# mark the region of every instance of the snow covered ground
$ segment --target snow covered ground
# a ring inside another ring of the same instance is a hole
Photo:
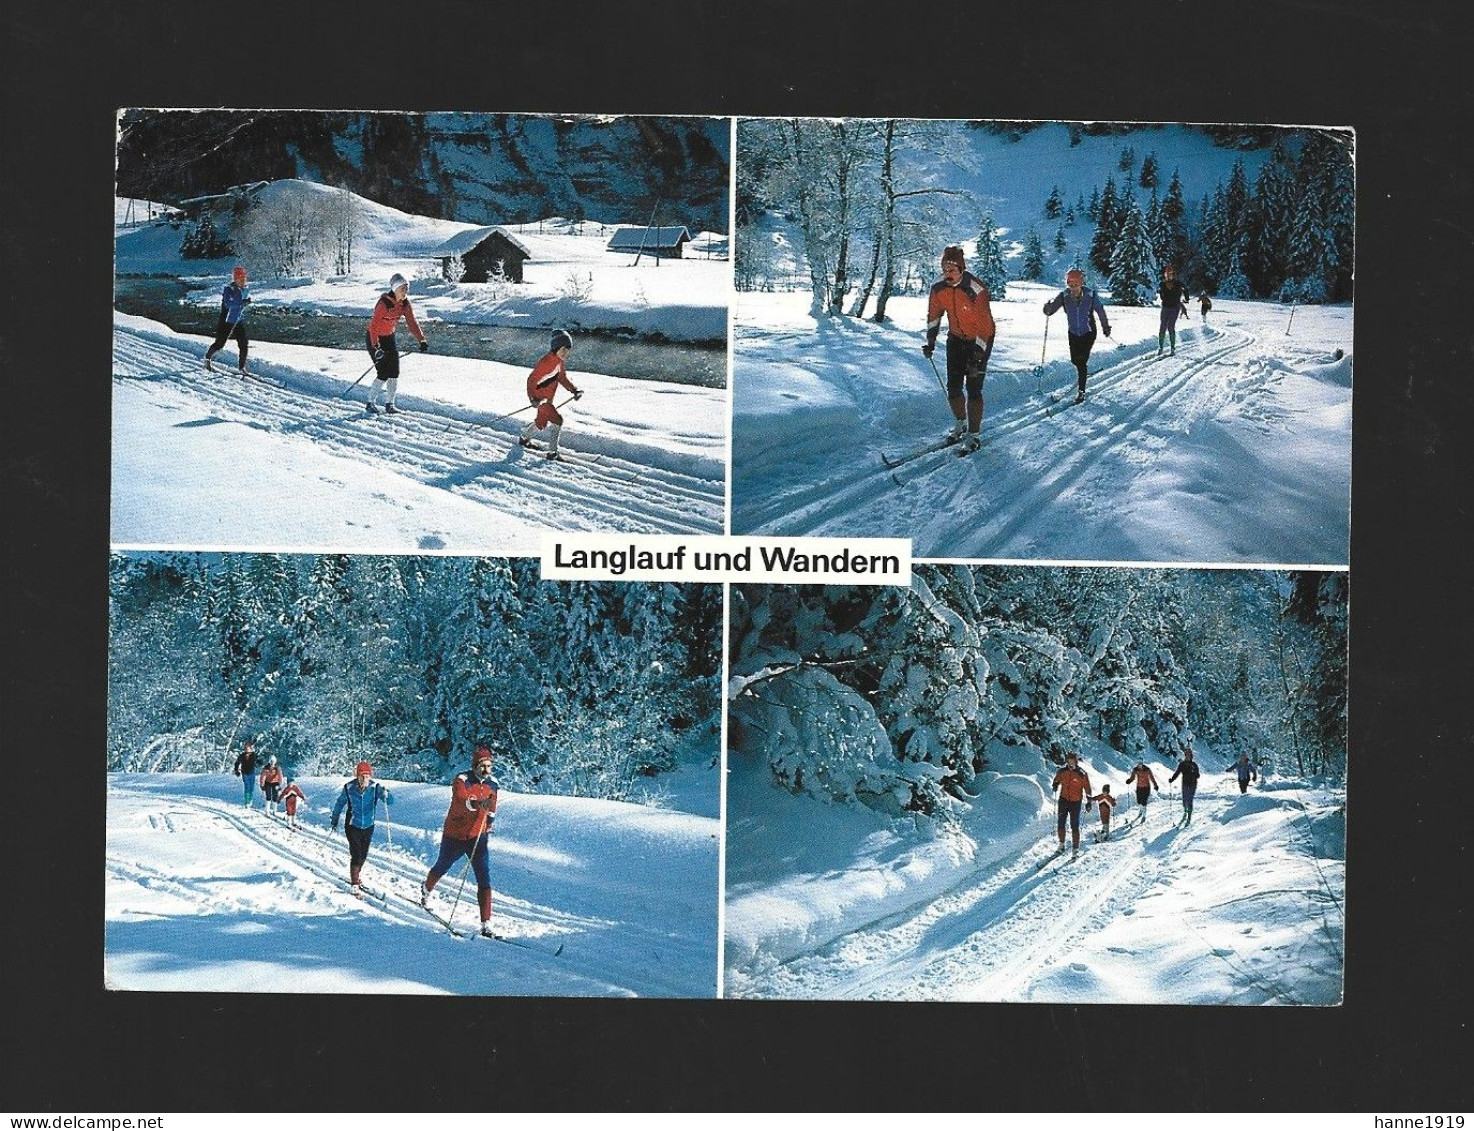
[[[432,338],[434,322],[618,332],[661,337],[673,341],[721,341],[726,339],[731,276],[724,233],[694,233],[682,259],[662,260],[606,250],[617,227],[551,217],[538,224],[508,226],[507,232],[531,251],[521,284],[449,283],[440,278],[440,261],[431,254],[450,237],[482,226],[409,214],[354,195],[358,226],[350,274],[330,277],[270,279],[250,260],[253,304],[365,318],[395,271],[409,279],[416,312]],[[197,284],[188,301],[218,309],[221,291],[238,259],[185,260],[178,253],[186,228],[161,224],[116,230],[116,272],[121,275],[174,275]],[[267,185],[258,198],[267,203],[310,199],[337,191],[305,181],[283,180]],[[126,214],[125,200],[114,206],[120,217]]]
[[[208,341],[120,312],[115,315],[111,541],[117,547],[333,550],[353,552],[496,554],[537,553],[542,530],[610,530],[662,533],[721,533],[725,512],[726,391],[574,372],[584,398],[565,407],[564,443],[574,461],[555,464],[517,445],[515,436],[527,417],[524,369],[492,362],[414,353],[403,359],[398,417],[369,417],[363,409],[368,380],[340,396],[366,370],[363,352],[257,341],[249,353],[254,380],[236,377],[234,343],[221,352],[214,374],[199,364]]]
[[[1120,799],[1110,841],[1097,844],[1098,815],[1083,813],[1080,859],[1055,858],[1054,806],[1037,776],[1019,772],[995,777],[958,825],[935,832],[858,809],[797,797],[773,786],[764,767],[737,763],[729,780],[725,952],[727,997],[758,998],[1189,1004],[1336,1004],[1341,998],[1344,933],[1344,792],[1277,779],[1256,784],[1242,797],[1232,776],[1214,772],[1226,760],[1208,754],[1191,824],[1184,828],[1168,766],[1152,765],[1164,792],[1154,795],[1142,824],[1116,756],[1081,759],[1093,783],[1109,782]]]
[[[1157,309],[1107,307],[1115,341],[1098,338],[1092,358],[1087,402],[1077,407],[1062,316],[1048,319],[1047,364],[1036,373],[1046,342],[1042,303],[1059,288],[1010,281],[1007,300],[993,303],[999,333],[986,381],[982,450],[962,461],[943,451],[905,465],[894,479],[879,457],[910,451],[943,435],[952,420],[937,378],[921,355],[926,298],[892,298],[886,326],[847,318],[810,318],[807,292],[738,294],[735,307],[732,523],[734,534],[889,536],[906,530],[917,557],[1337,565],[1348,562],[1353,312],[1349,306],[1295,308],[1260,302],[1217,300],[1205,326],[1196,313],[1180,323],[1177,355],[1156,358]]]
[[[388,898],[359,900],[347,892],[347,843],[326,825],[341,779],[299,778],[310,804],[299,831],[242,806],[239,780],[229,775],[109,774],[105,898],[105,979],[111,989],[269,993],[285,995],[350,992],[542,996],[709,997],[715,994],[718,835],[716,771],[686,769],[675,775],[663,808],[567,797],[502,794],[491,850],[495,927],[523,946],[452,936],[415,904],[419,883],[434,858],[449,793],[446,785],[387,782],[396,797],[391,819],[379,821],[363,882]],[[431,905],[442,915],[452,912],[460,873],[455,869],[438,886]],[[451,922],[472,931],[477,927],[473,879]]]

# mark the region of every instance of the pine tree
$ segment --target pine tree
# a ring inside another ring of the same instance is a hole
[[[1158,163],[1154,153],[1148,153],[1143,160],[1139,176],[1139,183],[1142,188],[1149,190],[1155,189],[1158,185],[1158,178],[1159,174]]]
[[[1062,252],[1066,249],[1067,243],[1064,227],[1062,226],[1057,229],[1054,239],[1054,247],[1057,252]]]
[[[1045,217],[1049,219],[1058,219],[1063,213],[1063,204],[1059,191],[1058,186],[1054,186],[1046,202],[1044,210]]]
[[[1124,201],[1125,217],[1120,238],[1115,245],[1110,264],[1110,278],[1113,303],[1124,306],[1139,306],[1148,304],[1151,291],[1149,268],[1151,252],[1145,220],[1138,208],[1133,195],[1128,194]]]
[[[1096,229],[1089,252],[1090,261],[1100,275],[1109,275],[1111,262],[1121,226],[1122,216],[1117,200],[1114,178],[1107,178],[1098,203]]]
[[[972,273],[986,285],[993,301],[1005,298],[1008,274],[1004,260],[999,231],[994,222],[992,210],[984,214],[977,240],[977,247],[972,266]]]
[[[1158,217],[1156,249],[1160,263],[1172,262],[1177,268],[1179,279],[1186,280],[1185,268],[1189,259],[1190,242],[1186,224],[1186,210],[1178,172],[1175,168],[1173,175],[1161,204]]]
[[[1043,246],[1037,231],[1031,229],[1027,240],[1019,277],[1033,282],[1042,279],[1045,269]],[[1059,235],[1062,240],[1062,228]]]

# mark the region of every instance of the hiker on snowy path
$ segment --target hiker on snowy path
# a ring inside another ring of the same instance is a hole
[[[268,757],[267,764],[262,770],[259,779],[264,801],[265,810],[270,817],[275,815],[280,798],[280,792],[283,781],[283,773],[274,754]]]
[[[244,792],[244,806],[248,809],[252,807],[256,780],[256,764],[257,758],[253,739],[246,739],[234,763],[233,773],[241,778]]]
[[[297,826],[296,815],[299,801],[304,805],[308,802],[305,794],[297,784],[294,776],[288,776],[287,785],[281,796],[281,800],[285,807],[287,827],[294,830]]]
[[[332,831],[337,832],[339,821],[346,809],[345,831],[350,851],[350,887],[353,894],[361,897],[360,873],[367,856],[374,832],[376,811],[379,801],[392,805],[392,795],[382,784],[372,781],[372,765],[366,761],[360,761],[356,766],[354,779],[343,786],[332,811],[330,822]]]
[[[221,308],[214,341],[204,356],[205,369],[213,372],[211,360],[231,337],[237,341],[239,349],[238,372],[244,375],[249,345],[244,323],[246,305],[252,301],[248,294],[247,273],[243,266],[237,265],[232,271],[232,282],[223,287]]]
[[[1256,769],[1250,761],[1246,753],[1240,753],[1237,761],[1227,772],[1236,773],[1241,795],[1247,793],[1249,782],[1258,778]]]
[[[535,432],[548,428],[548,448],[546,454],[549,459],[559,459],[559,440],[563,419],[553,403],[557,390],[560,386],[568,390],[577,401],[583,393],[572,384],[567,372],[566,361],[573,347],[573,339],[567,331],[561,329],[553,332],[548,353],[539,360],[529,374],[527,381],[527,394],[531,404],[537,406],[536,416],[521,431],[518,442],[525,447],[530,446]]]
[[[399,372],[399,354],[395,332],[399,319],[403,318],[412,334],[418,340],[421,353],[428,350],[428,342],[417,321],[408,297],[408,281],[396,272],[389,280],[389,289],[379,297],[369,321],[366,333],[367,348],[374,363],[376,374],[366,409],[370,414],[399,412],[396,401]],[[387,389],[387,402],[381,410],[380,399]]]
[[[1162,305],[1159,326],[1159,339],[1157,356],[1161,356],[1165,340],[1170,334],[1171,352],[1174,356],[1177,338],[1175,326],[1178,316],[1188,317],[1186,305],[1189,297],[1185,289],[1176,278],[1174,265],[1168,263],[1163,268],[1163,274],[1158,293],[1162,300]]]
[[[1101,794],[1088,797],[1087,802],[1087,809],[1092,802],[1098,806],[1102,827],[1097,839],[1102,842],[1109,838],[1111,817],[1117,801],[1111,794],[1111,788],[1109,784],[1103,784]]]
[[[1193,803],[1201,769],[1195,760],[1192,749],[1187,747],[1178,766],[1169,779],[1170,784],[1182,776],[1182,802],[1184,811],[1183,824],[1189,824],[1192,816]]]
[[[1084,287],[1084,274],[1079,268],[1071,268],[1066,275],[1067,288],[1043,305],[1044,312],[1048,317],[1063,307],[1067,317],[1067,335],[1071,360],[1077,371],[1077,393],[1075,404],[1082,402],[1086,394],[1088,361],[1096,338],[1096,320],[1098,316],[1104,335],[1110,339],[1111,331],[1108,317],[1096,292]]]
[[[1139,820],[1144,820],[1146,813],[1146,807],[1150,799],[1151,792],[1160,790],[1152,770],[1144,762],[1139,760],[1124,783],[1128,786],[1135,786]]]
[[[467,857],[475,873],[482,934],[491,935],[492,889],[490,884],[488,841],[496,811],[499,785],[492,775],[493,755],[485,745],[475,749],[471,770],[457,775],[452,783],[452,799],[444,822],[438,857],[421,886],[421,905],[428,906],[429,895],[446,872],[461,858]]]
[[[948,440],[961,440],[963,452],[976,450],[980,443],[980,431],[984,408],[983,385],[996,334],[996,326],[991,310],[989,289],[983,282],[965,270],[965,257],[960,247],[948,246],[941,256],[942,279],[931,288],[923,354],[928,359],[932,358],[944,313],[948,321],[946,358],[948,399],[955,423]]]
[[[1065,827],[1067,818],[1071,827],[1074,853],[1078,855],[1080,840],[1080,812],[1083,799],[1090,795],[1091,787],[1088,775],[1078,767],[1078,756],[1072,751],[1066,754],[1066,765],[1057,772],[1052,782],[1051,793],[1059,792],[1057,830],[1059,850],[1063,851],[1065,840]]]

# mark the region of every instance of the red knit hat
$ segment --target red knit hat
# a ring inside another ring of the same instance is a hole
[[[233,280],[237,283],[242,283],[246,281],[247,275],[246,270],[243,265],[238,265],[233,269],[232,276]]]
[[[371,764],[367,761],[359,761],[355,769],[355,775],[360,774],[367,774],[371,777],[373,772]]]

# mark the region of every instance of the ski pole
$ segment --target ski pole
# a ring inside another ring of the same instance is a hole
[[[518,409],[476,424],[465,431],[468,435],[486,424],[515,415],[529,408],[537,407],[535,404],[529,404]],[[579,397],[571,396],[552,406],[557,409],[565,406]]]
[[[1047,352],[1047,344],[1048,330],[1050,322],[1050,316],[1046,314],[1046,322],[1041,351],[1041,361],[1039,366],[1036,370],[1037,384],[1037,392],[1042,396],[1042,376],[1044,369]]]
[[[942,377],[938,368],[935,363],[934,358],[928,358],[929,361],[938,381],[939,385],[945,396],[947,392],[946,384]]]
[[[365,377],[376,368],[376,364],[371,362],[371,365],[362,373],[358,379],[348,385],[338,394],[339,400],[355,387],[362,382]]]
[[[489,821],[475,840],[471,851],[467,855],[466,863],[462,867],[457,894],[450,911],[447,915],[446,919],[448,930],[461,899],[465,885],[466,875],[469,870],[474,856],[478,850],[481,841],[489,830]]]

